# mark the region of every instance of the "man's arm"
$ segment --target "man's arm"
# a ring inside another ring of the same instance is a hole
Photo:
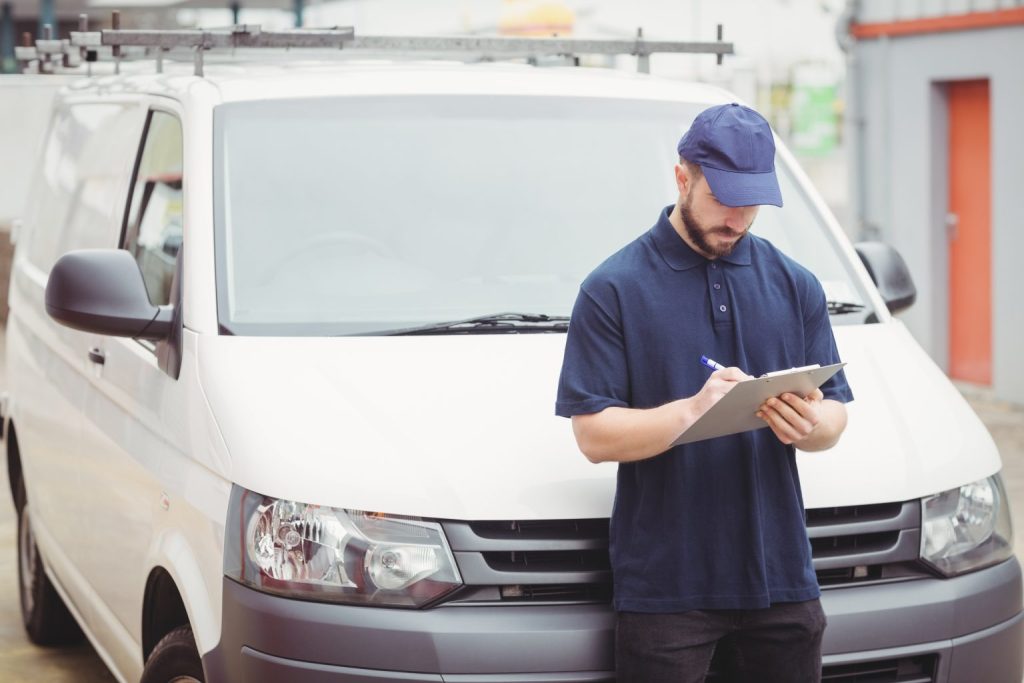
[[[768,399],[760,408],[757,414],[765,421],[782,443],[793,445],[800,450],[809,452],[825,450],[835,445],[838,441],[847,424],[847,412],[844,404],[838,401],[823,399],[821,389],[817,389],[805,398],[788,393],[776,398]]]
[[[675,440],[738,382],[748,378],[742,371],[734,367],[714,372],[696,395],[649,409],[635,409],[619,407],[609,407],[597,413],[572,416],[573,431],[579,448],[591,462],[631,462],[649,458],[667,451]]]

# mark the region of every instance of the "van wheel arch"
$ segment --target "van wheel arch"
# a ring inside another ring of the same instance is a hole
[[[156,567],[151,572],[147,580],[144,596],[142,619],[142,649],[143,661],[147,661],[158,643],[169,633],[179,627],[190,625],[188,614],[177,586],[170,574],[162,567]]]

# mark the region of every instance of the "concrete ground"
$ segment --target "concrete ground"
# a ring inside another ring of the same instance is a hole
[[[16,520],[7,482],[6,467],[0,467],[0,682],[38,683],[103,683],[115,680],[91,647],[86,643],[72,648],[56,649],[35,647],[26,639],[21,623],[17,587]],[[1003,475],[1013,508],[1016,553],[1024,561],[1024,407],[995,400],[987,391],[963,384],[960,389],[991,432],[1000,449],[1004,465]],[[4,337],[0,327],[0,392],[7,386],[4,365]]]

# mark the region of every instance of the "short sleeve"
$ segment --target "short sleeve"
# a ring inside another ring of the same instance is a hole
[[[816,278],[810,275],[812,286],[805,300],[804,315],[804,325],[806,357],[806,364],[830,365],[841,362],[835,340],[830,320],[824,291]],[[841,370],[820,387],[825,398],[845,403],[852,401],[854,397],[847,381],[844,370]]]
[[[555,413],[563,417],[596,413],[613,406],[628,407],[630,403],[630,392],[621,318],[612,312],[618,309],[614,302],[599,303],[584,287],[580,289],[570,320],[567,334],[566,347],[558,387]]]

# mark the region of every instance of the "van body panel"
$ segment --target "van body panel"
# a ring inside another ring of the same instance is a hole
[[[183,302],[183,320],[185,328],[200,334],[218,334],[216,302],[213,215],[212,109],[221,101],[218,89],[205,79],[195,79],[187,88],[187,97],[179,93],[173,105],[179,113],[185,133],[183,149],[185,168],[183,266],[184,279],[188,285],[182,290]]]
[[[223,529],[218,529],[186,506],[181,504],[184,509],[170,515],[164,528],[156,530],[153,541],[147,552],[147,566],[150,571],[157,568],[167,571],[181,595],[199,652],[211,650],[221,639],[221,611],[214,607],[220,603],[222,573],[219,567],[212,566],[223,546]],[[190,534],[183,529],[194,529]]]
[[[823,643],[823,653],[855,652],[944,640],[969,635],[1012,620],[1020,614],[1021,594],[1021,567],[1015,558],[986,569],[951,579],[921,579],[859,587],[854,590],[839,588],[822,590],[821,599],[828,621]]]
[[[616,467],[590,464],[578,451],[568,420],[553,416],[553,404],[565,338],[557,334],[408,337],[272,338],[200,337],[200,378],[230,451],[247,455],[233,460],[232,479],[262,494],[339,507],[451,519],[549,519],[607,517],[611,512]],[[851,428],[838,445],[828,452],[799,455],[806,507],[825,507],[909,500],[991,475],[1000,469],[996,447],[976,416],[934,365],[925,361],[903,325],[895,323],[835,328],[856,399],[849,407]],[[938,420],[921,396],[938,397],[946,413]]]
[[[300,70],[264,65],[255,69],[261,76],[253,79],[254,71],[223,70],[215,82],[223,102],[321,97],[377,95],[469,94],[500,95],[517,94],[564,96],[570,92],[573,96],[649,100],[706,102],[710,105],[736,101],[736,97],[725,90],[712,85],[646,77],[627,72],[579,70],[555,67],[532,71],[520,65],[496,63],[481,63],[470,65],[451,63],[407,63],[398,68],[385,62],[375,63],[364,62],[347,65],[342,78],[337,78],[338,65],[326,65],[324,70]]]
[[[1001,468],[998,450],[983,424],[938,367],[923,352],[899,320],[886,324],[835,327],[835,336],[855,400],[847,406],[849,425],[835,448],[821,453],[797,453],[805,504],[809,508],[905,500],[931,495],[992,475]]]
[[[503,605],[449,606],[423,611],[338,606],[290,600],[266,595],[224,579],[224,631],[222,643],[203,657],[210,683],[235,679],[243,671],[247,681],[290,679],[311,672],[332,673],[335,680],[428,681],[439,675],[446,680],[544,681],[613,681],[614,615],[609,605]],[[1014,558],[994,567],[950,580],[931,579],[823,590],[822,603],[829,621],[823,646],[824,666],[897,658],[909,654],[938,656],[946,668],[953,640],[973,643],[977,652],[990,652],[1022,631],[1020,608],[1021,572],[1018,562]],[[977,602],[1008,591],[1019,599],[991,612],[973,607]],[[933,680],[953,683],[1012,680],[1004,677],[978,679],[966,673]],[[957,617],[963,610],[985,616],[969,625]],[[984,664],[1002,671],[1013,671],[1013,657],[1010,664]]]
[[[111,637],[103,627],[103,619],[109,616],[109,610],[105,613],[97,613],[96,606],[100,601],[99,597],[75,567],[75,558],[64,553],[60,546],[42,523],[33,520],[33,533],[40,555],[46,563],[46,572],[47,576],[101,659],[117,680],[123,682],[129,680],[122,669],[121,664],[111,652]]]

